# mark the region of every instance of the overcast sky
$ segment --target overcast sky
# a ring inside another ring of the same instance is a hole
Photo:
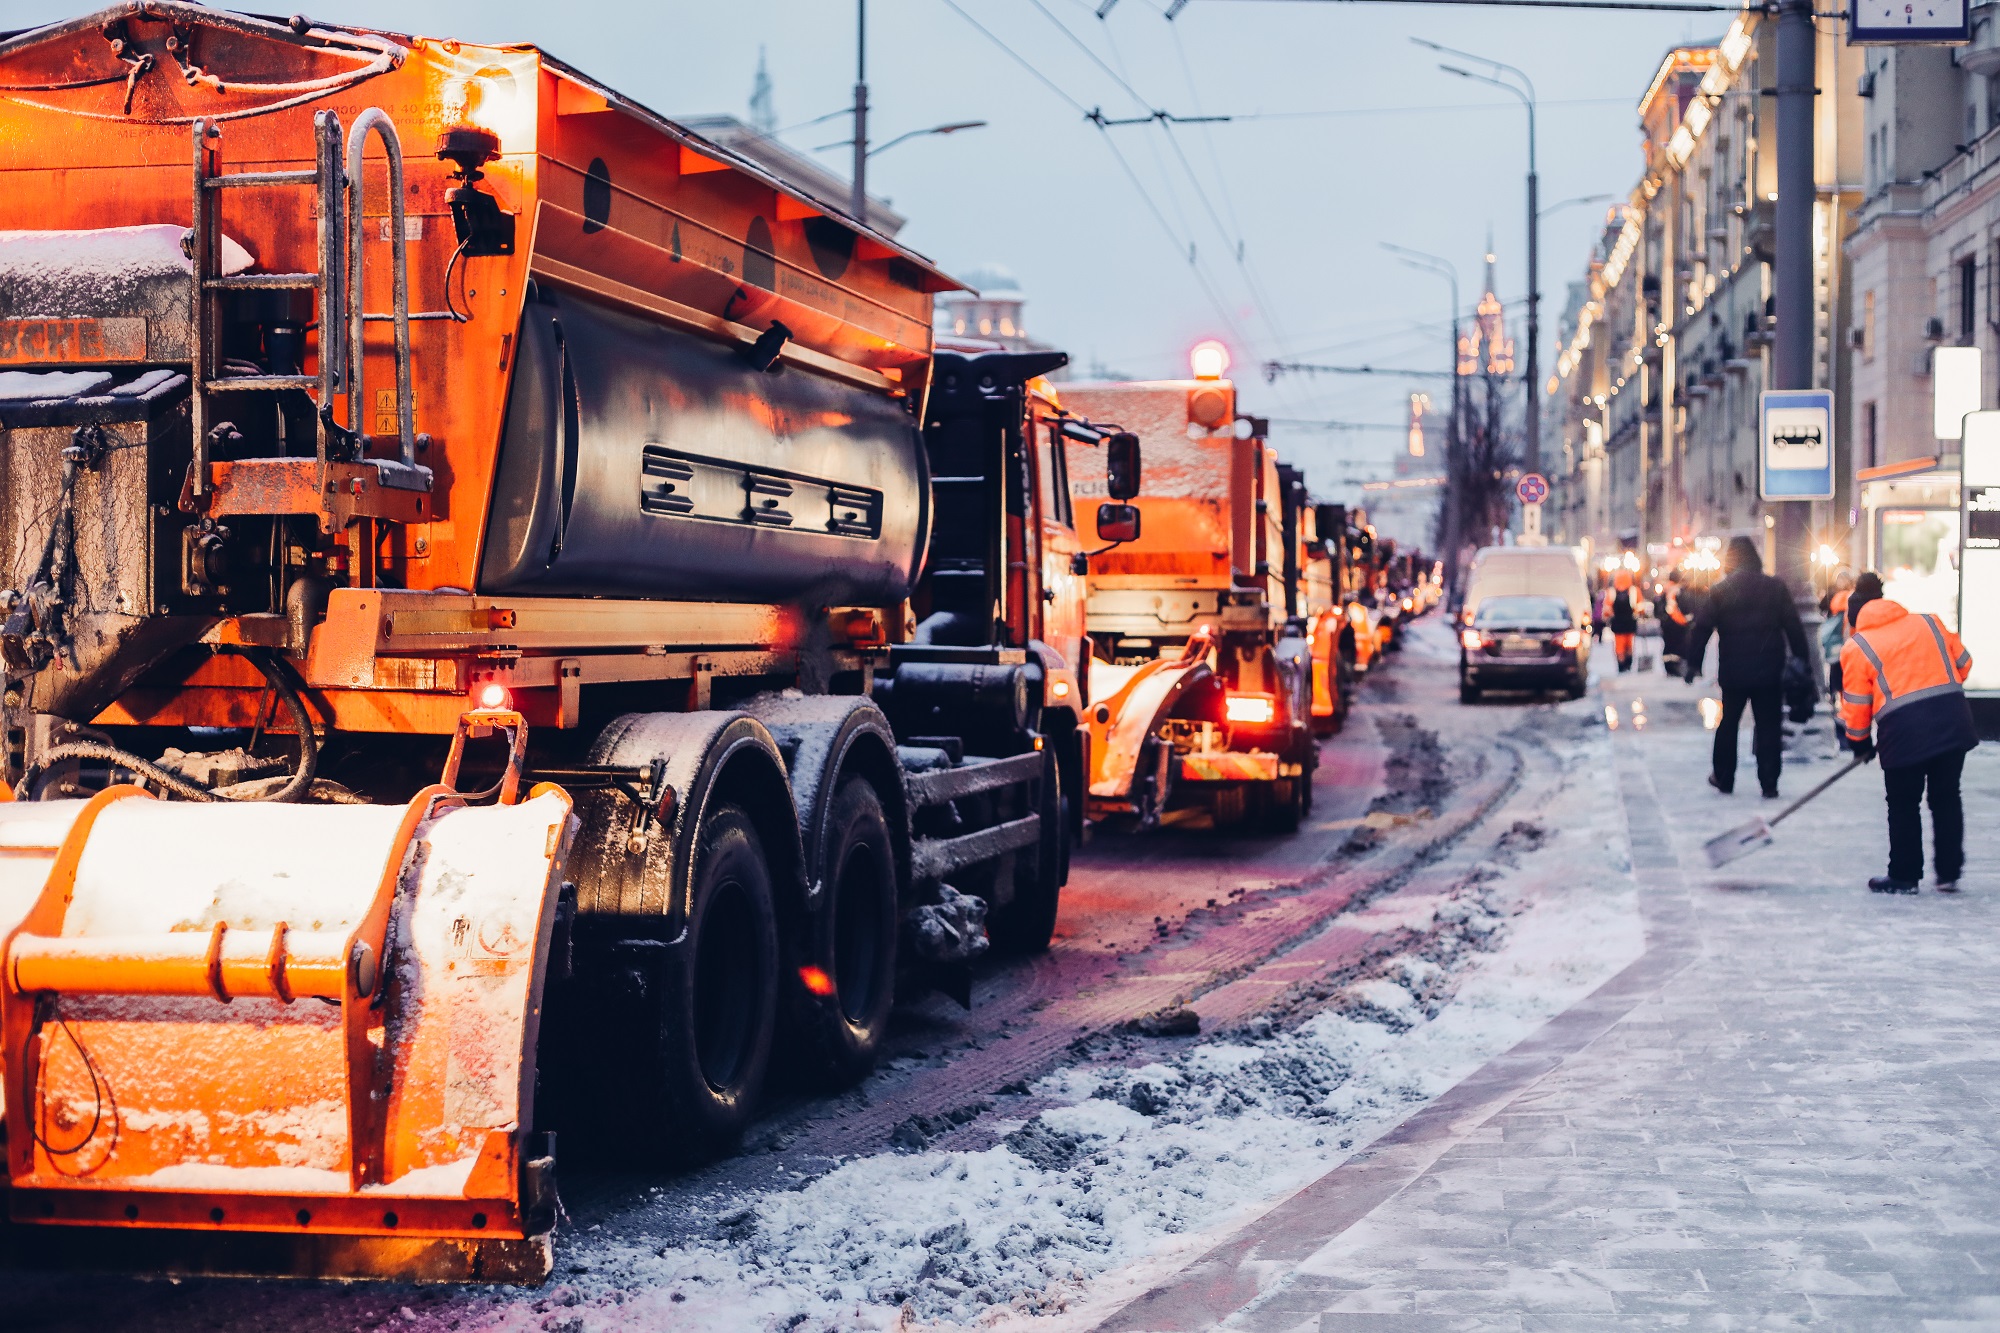
[[[1028,331],[1071,352],[1076,363],[1143,377],[1184,374],[1186,348],[1211,335],[1232,345],[1244,408],[1282,419],[1400,423],[1411,382],[1388,378],[1287,378],[1267,387],[1255,368],[1267,359],[1441,367],[1449,302],[1443,280],[1403,267],[1379,247],[1385,239],[1442,255],[1458,266],[1464,305],[1477,300],[1489,227],[1499,256],[1499,295],[1513,303],[1525,294],[1525,115],[1516,100],[1438,70],[1439,57],[1408,40],[1422,36],[1522,67],[1539,91],[1543,206],[1577,196],[1629,192],[1641,167],[1634,105],[1670,45],[1721,34],[1727,17],[1256,0],[1191,0],[1173,22],[1162,17],[1167,0],[1121,0],[1102,22],[1091,0],[870,0],[869,70],[873,141],[943,122],[984,119],[988,128],[905,142],[873,160],[871,186],[910,218],[902,238],[952,271],[1002,264],[1026,289]],[[855,0],[481,0],[313,0],[312,17],[461,39],[536,44],[664,114],[746,113],[760,48],[766,53],[781,128],[849,106],[854,78]],[[1603,204],[1566,208],[1545,218],[1542,249],[1545,374],[1567,283],[1578,275],[1603,220]],[[1339,457],[1388,461],[1402,441],[1390,432],[1334,432],[1279,425],[1281,451],[1327,483]],[[1232,114],[1227,124],[1097,129],[1078,110],[1096,107],[1114,119],[1161,109],[1180,116]],[[72,15],[85,3],[4,0],[7,27]],[[804,150],[846,137],[837,119],[782,136]],[[845,175],[846,149],[819,155]]]

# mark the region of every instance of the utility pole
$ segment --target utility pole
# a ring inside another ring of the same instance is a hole
[[[855,221],[865,227],[867,223],[867,200],[866,173],[868,150],[867,128],[868,88],[866,77],[866,0],[857,0],[857,81],[854,92],[853,121],[853,161],[851,214]]]
[[[1816,75],[1816,38],[1812,0],[1779,0],[1776,41],[1777,198],[1774,273],[1775,332],[1771,365],[1773,390],[1812,389],[1814,352],[1813,212],[1816,196],[1814,157],[1814,99]],[[1775,506],[1775,575],[1785,580],[1797,600],[1810,600],[1811,586],[1807,563],[1809,504],[1803,501],[1776,501]]]
[[[1501,88],[1521,101],[1527,113],[1528,147],[1527,202],[1528,249],[1527,352],[1525,363],[1526,399],[1524,406],[1524,472],[1540,472],[1539,293],[1538,269],[1539,227],[1536,115],[1537,97],[1531,78],[1521,69],[1486,57],[1452,48],[1422,38],[1412,37],[1412,42],[1429,49],[1471,60],[1519,80],[1520,87],[1505,79],[1446,64],[1439,65],[1444,72]]]
[[[1529,131],[1529,167],[1527,180],[1528,244],[1527,348],[1526,359],[1525,453],[1524,468],[1525,473],[1539,473],[1541,469],[1540,448],[1540,401],[1542,390],[1539,374],[1539,297],[1538,264],[1539,236],[1538,179],[1536,159],[1535,101],[1531,84],[1527,107]]]

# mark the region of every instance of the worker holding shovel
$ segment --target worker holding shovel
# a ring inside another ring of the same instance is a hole
[[[1842,722],[1858,763],[1880,755],[1888,805],[1890,852],[1887,876],[1869,879],[1869,889],[1882,893],[1916,893],[1923,869],[1921,803],[1927,798],[1932,816],[1936,886],[1939,892],[1955,892],[1963,864],[1964,821],[1960,782],[1965,753],[1978,742],[1963,683],[1973,659],[1958,637],[1934,615],[1918,615],[1884,597],[1862,606],[1840,657]]]

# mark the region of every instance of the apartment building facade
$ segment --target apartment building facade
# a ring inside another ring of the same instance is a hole
[[[1757,477],[1758,406],[1769,368],[1776,176],[1771,81],[1775,28],[1746,11],[1715,41],[1669,50],[1638,104],[1643,156],[1641,175],[1624,205],[1612,210],[1565,312],[1555,370],[1545,385],[1545,420],[1555,421],[1561,446],[1555,466],[1558,539],[1588,545],[1601,554],[1635,549],[1658,557],[1705,539],[1769,532]],[[1861,100],[1852,76],[1840,83],[1837,71],[1859,72],[1859,57],[1826,32],[1819,45],[1815,228],[1815,383],[1836,393],[1836,439],[1847,438],[1849,344],[1842,337],[1851,283],[1839,244],[1860,201]],[[1816,505],[1814,532],[1825,529],[1842,505]]]

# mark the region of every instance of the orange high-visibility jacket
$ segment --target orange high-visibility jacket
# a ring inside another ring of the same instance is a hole
[[[1850,741],[1866,741],[1872,724],[1876,727],[1879,758],[1885,768],[1913,765],[1950,750],[1971,748],[1978,740],[1962,684],[1973,659],[1958,637],[1934,615],[1918,615],[1883,597],[1867,603],[1858,614],[1854,632],[1841,651],[1842,688],[1841,717]]]

